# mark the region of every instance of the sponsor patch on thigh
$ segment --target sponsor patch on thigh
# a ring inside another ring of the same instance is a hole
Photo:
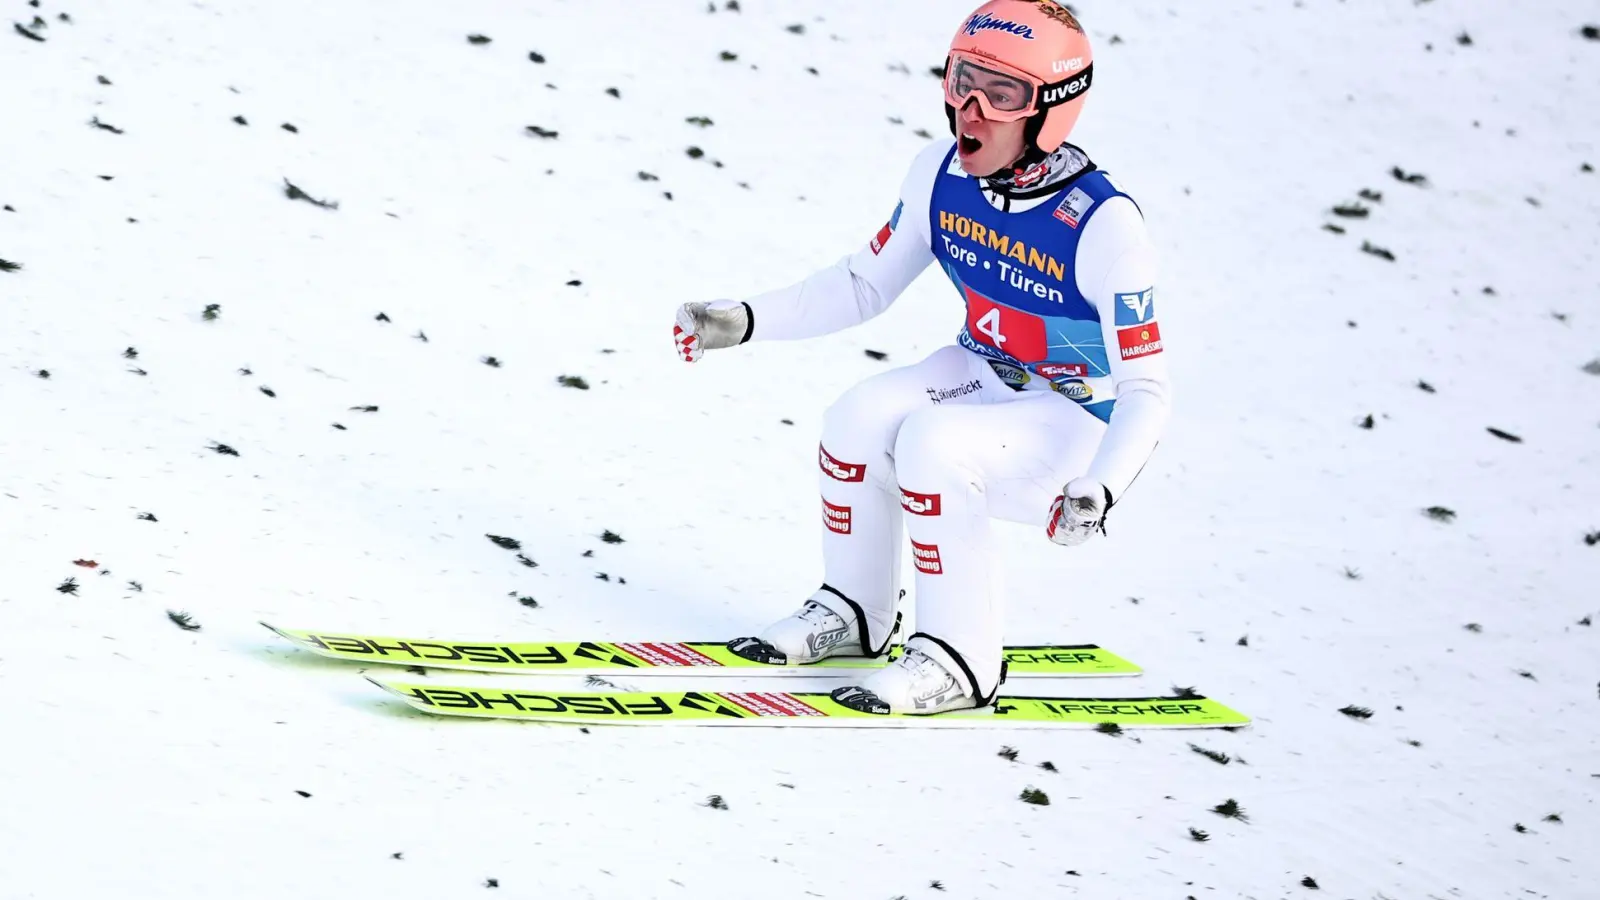
[[[819,466],[821,470],[836,480],[844,482],[863,482],[865,474],[865,465],[842,462],[830,454],[823,446],[819,444]]]
[[[942,574],[942,562],[940,558],[939,547],[935,544],[923,544],[913,540],[912,542],[914,561],[917,571],[931,575]]]
[[[823,503],[825,524],[830,531],[840,534],[851,534],[852,511],[851,507],[833,504],[824,498]]]
[[[916,515],[925,516],[939,516],[941,511],[941,494],[925,494],[908,490],[901,488],[901,505],[906,511]]]

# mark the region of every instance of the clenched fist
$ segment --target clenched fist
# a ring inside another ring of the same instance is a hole
[[[747,304],[738,301],[721,300],[710,303],[685,303],[678,308],[674,328],[674,339],[678,355],[686,362],[697,362],[706,350],[720,349],[739,345],[749,340],[753,329],[753,316]]]
[[[1052,542],[1066,546],[1077,546],[1085,542],[1097,532],[1105,534],[1105,516],[1112,503],[1109,489],[1097,481],[1086,478],[1076,478],[1069,482],[1053,503],[1046,534]]]

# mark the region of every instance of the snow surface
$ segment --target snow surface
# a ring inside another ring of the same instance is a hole
[[[1229,732],[891,732],[588,729],[414,716],[342,665],[310,658],[255,623],[449,637],[711,639],[749,633],[796,606],[820,578],[814,450],[822,410],[851,383],[951,341],[962,313],[932,270],[880,320],[821,341],[741,347],[684,367],[667,332],[678,302],[749,294],[796,279],[867,241],[889,214],[905,164],[946,123],[931,74],[968,5],[952,0],[707,5],[704,0],[442,4],[395,0],[149,3],[5,0],[12,23],[0,40],[0,257],[23,266],[0,274],[0,898],[408,898],[505,897],[1600,898],[1600,599],[1600,379],[1583,368],[1600,354],[1600,173],[1600,44],[1580,32],[1600,19],[1593,3],[1338,2],[1081,3],[1098,54],[1096,87],[1075,138],[1139,198],[1164,257],[1161,311],[1177,387],[1172,430],[1100,542],[1069,551],[1007,525],[1011,641],[1096,641],[1147,666],[1145,678],[1054,686],[1135,696],[1191,685],[1257,718],[1252,728]],[[1364,188],[1382,193],[1365,220],[1333,215]],[[536,570],[484,535],[518,537]],[[285,179],[317,198],[337,210],[285,197]],[[187,611],[202,630],[180,630],[166,611]],[[1248,822],[1210,811],[1234,798]],[[1235,756],[1219,766],[1189,744]]]

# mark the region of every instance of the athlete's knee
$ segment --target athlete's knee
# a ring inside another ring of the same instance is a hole
[[[895,438],[894,454],[901,487],[914,489],[932,487],[934,482],[946,482],[951,480],[970,481],[972,476],[968,451],[971,442],[970,424],[964,422],[956,409],[944,409],[936,406],[915,412],[904,420]]]
[[[869,379],[847,390],[824,412],[819,454],[819,461],[824,471],[842,480],[858,481],[867,480],[881,484],[892,484],[892,461],[893,437],[903,411],[881,384]]]

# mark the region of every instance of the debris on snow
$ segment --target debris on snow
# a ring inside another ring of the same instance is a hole
[[[1232,757],[1225,753],[1207,749],[1191,742],[1188,746],[1194,752],[1222,765],[1227,765],[1232,761]]]
[[[1210,809],[1210,811],[1220,816],[1237,819],[1241,821],[1248,822],[1249,820],[1248,816],[1235,799],[1230,799]]]
[[[1391,174],[1395,179],[1405,183],[1426,186],[1427,182],[1426,176],[1420,173],[1408,173],[1396,165],[1391,170]]]
[[[1385,248],[1374,245],[1367,241],[1363,241],[1361,249],[1364,252],[1381,258],[1390,261],[1395,261],[1396,257],[1392,252]]]
[[[340,207],[337,201],[328,201],[316,199],[285,178],[285,195],[292,200],[302,200],[324,209],[336,210]]]
[[[201,626],[193,620],[192,616],[186,612],[167,610],[167,616],[172,622],[185,631],[197,631],[201,629]]]

